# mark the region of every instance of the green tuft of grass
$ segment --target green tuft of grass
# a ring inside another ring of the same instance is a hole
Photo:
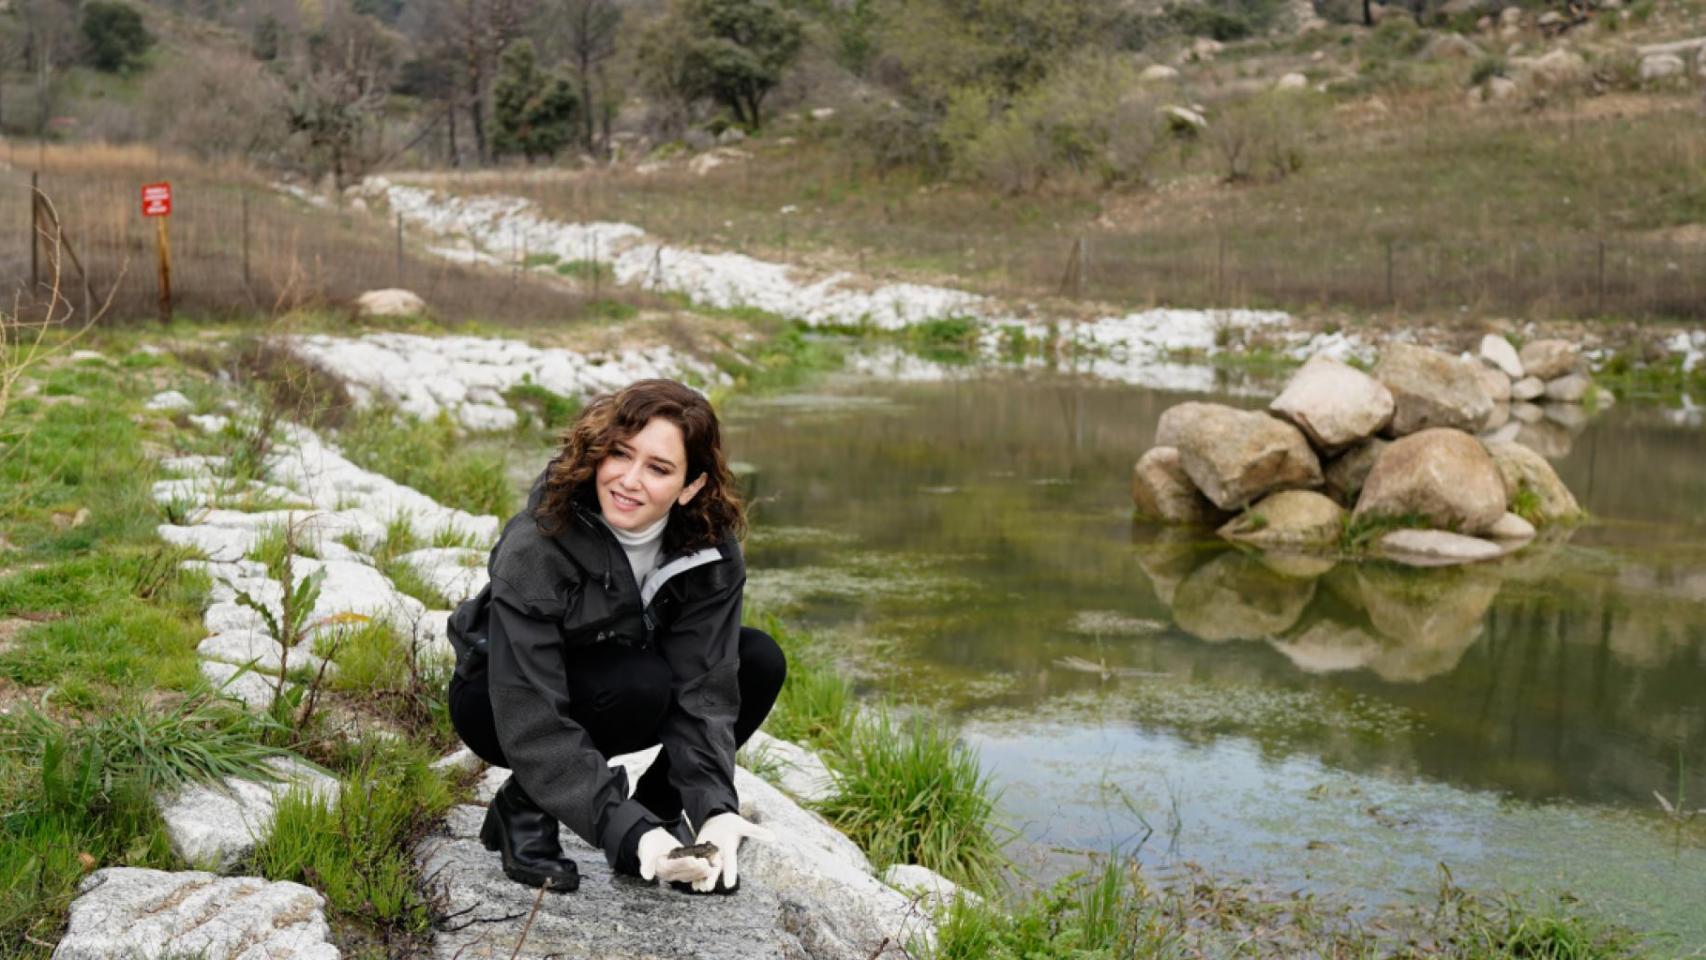
[[[278,805],[272,833],[253,853],[254,871],[273,880],[290,880],[310,885],[320,892],[338,918],[380,928],[395,946],[395,939],[427,936],[433,913],[422,893],[412,848],[431,823],[451,806],[451,791],[419,750],[400,746],[380,749],[342,780],[335,804],[300,791],[287,794]]]
[[[925,866],[979,892],[995,890],[1005,860],[995,830],[996,795],[975,751],[930,721],[921,718],[897,722],[885,709],[848,727],[826,758],[836,776],[837,794],[817,806],[820,812],[864,849],[878,867],[911,862]]]
[[[1545,519],[1542,496],[1525,482],[1511,499],[1508,510],[1537,527],[1544,525]]]
[[[1426,517],[1413,513],[1394,516],[1365,516],[1359,517],[1347,512],[1339,544],[1341,553],[1350,556],[1359,556],[1367,553],[1370,547],[1384,534],[1399,529],[1427,529],[1433,525]]]
[[[576,259],[556,263],[554,269],[560,275],[584,281],[598,280],[602,283],[611,281],[614,276],[612,266],[607,262],[599,260]]]
[[[540,430],[555,431],[566,427],[580,412],[581,404],[578,399],[558,394],[542,386],[529,382],[525,382],[510,388],[504,395],[505,400],[520,412]]]
[[[1134,860],[1113,857],[1091,875],[1076,874],[1063,879],[1047,890],[1035,892],[1011,910],[998,903],[958,898],[940,920],[935,948],[924,955],[934,960],[1078,960],[1175,956],[1179,933],[1156,906]]]

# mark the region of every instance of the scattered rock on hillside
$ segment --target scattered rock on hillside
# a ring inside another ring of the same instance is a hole
[[[1523,379],[1526,375],[1517,350],[1505,337],[1497,334],[1487,334],[1482,339],[1479,352],[1481,357],[1485,362],[1502,371],[1513,381]]]
[[[145,404],[145,409],[155,411],[174,412],[194,409],[194,403],[181,392],[174,390],[167,390],[156,394]]]
[[[1386,427],[1392,420],[1395,404],[1391,391],[1381,382],[1339,360],[1319,355],[1312,358],[1294,374],[1280,395],[1269,404],[1270,411],[1300,428],[1316,446],[1328,450],[1340,449],[1372,436]]]
[[[386,288],[364,292],[356,300],[355,305],[357,314],[364,317],[405,317],[418,316],[426,312],[426,302],[412,291],[400,288]]]
[[[1276,81],[1274,89],[1278,91],[1301,91],[1308,89],[1308,79],[1303,73],[1291,72],[1282,76]]]
[[[1544,457],[1523,442],[1487,444],[1487,450],[1500,476],[1507,501],[1514,504],[1523,491],[1531,491],[1534,500],[1532,516],[1545,523],[1575,519],[1581,515],[1581,508],[1574,497]]]
[[[1584,375],[1577,373],[1571,373],[1546,383],[1545,396],[1550,401],[1565,404],[1576,404],[1581,402],[1587,395],[1592,385],[1591,381]]]
[[[1527,375],[1545,381],[1549,381],[1572,372],[1578,365],[1580,358],[1579,350],[1575,344],[1561,339],[1544,339],[1527,342],[1520,350],[1519,356]]]
[[[1225,511],[1237,509],[1275,489],[1319,487],[1322,481],[1319,463],[1303,434],[1291,425],[1263,413],[1242,410],[1218,404],[1191,402],[1172,407],[1160,417],[1156,439],[1157,445],[1177,448],[1185,473],[1210,501]]]
[[[1457,564],[1495,559],[1504,553],[1504,548],[1487,540],[1441,530],[1401,529],[1386,533],[1377,540],[1376,551],[1382,557],[1410,565],[1424,566]]]
[[[1207,128],[1208,124],[1203,115],[1197,111],[1183,106],[1172,105],[1161,108],[1159,112],[1166,121],[1170,129],[1176,133],[1183,132],[1196,132]]]
[[[1682,58],[1673,54],[1656,54],[1642,57],[1639,68],[1641,81],[1648,82],[1683,76],[1686,71],[1686,66]]]
[[[1486,449],[1472,436],[1455,430],[1434,428],[1397,440],[1381,455],[1368,476],[1353,515],[1357,519],[1421,516],[1432,526],[1475,534],[1489,529],[1506,511],[1506,495],[1500,473]]]
[[[1437,35],[1420,53],[1419,58],[1425,61],[1452,60],[1474,60],[1484,55],[1482,49],[1472,41],[1458,33],[1450,32]]]
[[[1138,79],[1140,83],[1150,83],[1169,82],[1177,80],[1180,74],[1176,68],[1163,64],[1151,64],[1143,69],[1140,73]]]
[[[1326,496],[1312,491],[1288,490],[1271,494],[1256,502],[1244,513],[1220,528],[1219,533],[1224,538],[1262,548],[1323,548],[1337,544],[1343,530],[1345,510]]]
[[[1588,66],[1584,56],[1562,47],[1554,49],[1539,57],[1519,57],[1509,60],[1512,68],[1523,72],[1539,83],[1553,86],[1566,84],[1585,79],[1588,73]]]
[[[1215,523],[1226,515],[1202,494],[1184,471],[1178,450],[1171,447],[1155,447],[1145,453],[1135,464],[1131,484],[1132,497],[1136,511],[1140,516],[1157,518],[1168,523]]]
[[[1344,506],[1353,506],[1362,489],[1369,472],[1389,444],[1386,440],[1373,438],[1363,443],[1353,446],[1328,463],[1324,469],[1327,493]]]
[[[1373,375],[1390,389],[1396,402],[1391,431],[1399,437],[1434,427],[1448,427],[1475,433],[1482,428],[1494,408],[1478,369],[1472,364],[1434,350],[1397,342],[1384,349]]]
[[[296,960],[337,960],[341,952],[331,943],[321,895],[294,882],[271,882],[255,877],[220,878],[212,874],[117,867],[97,871],[83,881],[69,911],[67,930],[52,953],[55,960],[105,960],[116,957],[197,957],[203,960],[258,960],[287,957]]]

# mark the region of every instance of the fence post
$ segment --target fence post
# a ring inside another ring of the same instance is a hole
[[[1226,242],[1224,234],[1218,236],[1217,251],[1216,286],[1215,299],[1216,306],[1225,307],[1225,274]]]
[[[252,293],[250,255],[250,198],[248,190],[244,189],[241,194],[242,200],[242,274],[244,290],[246,295]]]
[[[37,295],[39,288],[39,245],[38,228],[39,218],[38,214],[39,204],[39,172],[32,171],[31,179],[29,224],[28,233],[30,239],[31,279],[30,293],[32,301]]]
[[[404,235],[403,215],[399,211],[396,215],[395,286],[403,287]]]
[[[1603,317],[1605,313],[1605,242],[1602,237],[1597,244],[1597,279],[1596,316]]]
[[[1385,241],[1385,258],[1386,298],[1389,305],[1395,309],[1397,305],[1395,296],[1394,273],[1393,242],[1389,239]]]
[[[1084,299],[1087,284],[1088,264],[1088,244],[1087,237],[1081,235],[1078,239],[1078,272],[1076,280],[1076,294],[1078,299]]]
[[[591,238],[592,252],[593,301],[600,300],[600,288],[601,284],[598,243],[598,238],[595,233]]]

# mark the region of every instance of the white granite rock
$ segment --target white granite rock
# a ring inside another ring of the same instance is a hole
[[[835,795],[836,789],[833,774],[816,753],[794,743],[771,736],[761,730],[754,732],[744,748],[765,758],[766,762],[774,766],[780,787],[786,792],[803,801],[810,803],[827,799]]]
[[[1545,394],[1545,383],[1537,377],[1530,375],[1513,383],[1511,390],[1511,399],[1515,401],[1531,401],[1539,398]]]
[[[194,409],[194,403],[182,393],[176,390],[166,390],[156,394],[144,405],[147,410],[170,412],[186,411]]]
[[[1508,512],[1486,532],[1489,537],[1498,540],[1525,540],[1536,536],[1536,529],[1531,523],[1514,513]]]
[[[94,872],[80,884],[78,897],[69,908],[67,929],[53,953],[54,960],[96,960],[192,957],[209,960],[338,960],[341,953],[331,942],[321,895],[294,882],[271,882],[255,877],[222,878],[202,871],[170,872],[117,866]]]
[[[884,882],[912,898],[919,900],[935,916],[942,909],[952,905],[955,900],[962,897],[973,903],[978,903],[983,900],[980,896],[959,886],[931,869],[915,864],[896,864],[884,870],[881,877]]]
[[[251,709],[265,710],[272,705],[276,690],[274,678],[243,669],[237,666],[211,660],[204,660],[198,665],[202,676],[225,696],[241,701]],[[294,685],[287,684],[287,692]]]
[[[483,761],[469,748],[464,746],[431,763],[432,768],[441,772],[452,772],[459,771],[468,772],[478,769]]]
[[[446,599],[455,604],[478,593],[490,579],[486,566],[487,550],[451,547],[421,549],[399,556],[398,561],[409,566]]]
[[[1384,534],[1377,542],[1378,553],[1385,558],[1416,566],[1450,565],[1495,559],[1505,553],[1505,549],[1486,540],[1441,530],[1401,529]]]
[[[1513,381],[1524,379],[1525,373],[1516,348],[1504,337],[1497,334],[1486,334],[1480,343],[1480,357],[1487,363],[1503,372]]]
[[[276,783],[266,783],[237,779],[225,780],[222,789],[206,786],[191,786],[173,795],[156,798],[174,852],[191,864],[227,870],[246,857],[271,829],[277,801],[292,789],[303,789],[329,802],[335,801],[339,784],[334,778],[296,759],[278,759],[268,763],[281,777]]]

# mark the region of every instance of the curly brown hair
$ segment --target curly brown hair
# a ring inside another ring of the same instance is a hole
[[[534,513],[545,533],[559,533],[571,520],[577,501],[597,512],[595,481],[597,469],[617,443],[628,440],[659,416],[675,424],[682,432],[686,454],[686,479],[689,484],[703,474],[706,485],[684,506],[672,504],[663,542],[667,551],[717,546],[727,537],[744,538],[746,528],[745,511],[722,452],[718,419],[706,398],[693,389],[670,379],[639,380],[614,393],[601,395],[589,403],[562,436],[562,448],[548,466],[542,498]]]

